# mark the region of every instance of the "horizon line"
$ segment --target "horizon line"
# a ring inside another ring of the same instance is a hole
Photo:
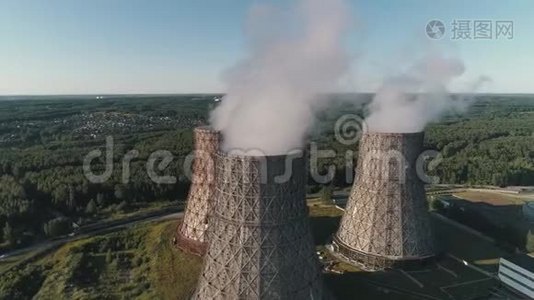
[[[227,93],[219,92],[190,92],[186,93],[106,93],[98,94],[100,93],[74,94],[67,93],[51,94],[0,94],[0,98],[15,97],[13,98],[30,97],[105,97],[128,96],[193,96],[224,95]],[[450,95],[465,95],[469,94],[476,95],[534,95],[534,92],[525,93],[523,92],[506,93],[498,92],[470,93],[451,92]],[[376,92],[335,92],[331,93],[325,93],[331,95],[347,95],[354,94],[358,95],[367,94],[376,94]]]

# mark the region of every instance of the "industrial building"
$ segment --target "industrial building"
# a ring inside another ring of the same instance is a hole
[[[534,299],[534,258],[525,254],[518,254],[516,255],[500,259],[498,277],[501,282],[508,288],[530,299]]]

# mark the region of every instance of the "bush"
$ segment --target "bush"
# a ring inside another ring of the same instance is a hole
[[[333,188],[331,185],[327,185],[326,187],[325,185],[321,191],[321,196],[320,194],[321,200],[321,201],[327,204],[332,204],[333,200]]]
[[[69,219],[63,217],[59,217],[51,220],[47,222],[43,225],[43,229],[46,236],[50,237],[54,237],[67,234],[71,231],[72,228],[71,223]]]
[[[531,229],[527,234],[526,240],[526,244],[525,249],[526,247],[527,252],[534,252],[534,230]]]
[[[444,209],[444,205],[442,201],[438,199],[434,198],[432,198],[430,202],[430,206],[431,210],[436,211],[442,211]]]
[[[139,256],[135,258],[134,261],[134,265],[138,267],[142,265],[143,263],[143,257],[141,256]]]
[[[321,190],[321,186],[319,185],[308,185],[306,188],[307,195],[308,194],[314,194],[320,191]]]
[[[3,229],[3,240],[10,244],[10,245],[14,243],[14,236],[13,231],[11,226],[7,221]]]
[[[128,205],[126,201],[123,201],[121,202],[116,206],[115,211],[120,212],[122,212],[126,210]]]
[[[113,258],[111,252],[111,251],[109,248],[106,254],[106,262],[108,265],[112,263],[113,262]]]
[[[97,211],[97,207],[95,202],[92,198],[87,205],[85,211],[87,214],[92,215],[96,213]]]

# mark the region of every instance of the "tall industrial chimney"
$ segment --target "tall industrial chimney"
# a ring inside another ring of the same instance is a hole
[[[419,262],[434,256],[435,250],[427,206],[424,184],[417,175],[416,162],[422,152],[424,133],[364,133],[360,145],[357,174],[340,226],[333,240],[334,249],[338,254],[368,270],[377,270]]]
[[[302,155],[278,156],[245,156],[220,153],[217,162],[217,175],[216,200],[208,231],[209,244],[202,272],[193,299],[323,299],[323,285],[320,267],[317,259],[309,225],[308,214],[305,198],[305,161]]]
[[[193,164],[193,171],[192,182],[187,201],[187,205],[183,220],[178,230],[177,239],[177,246],[186,251],[198,255],[203,255],[206,248],[206,231],[208,222],[207,218],[209,209],[214,196],[215,184],[215,167],[216,153],[218,152],[221,138],[220,132],[206,126],[194,128],[195,158]]]

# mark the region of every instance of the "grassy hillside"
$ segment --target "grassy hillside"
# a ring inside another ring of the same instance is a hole
[[[0,299],[28,299],[33,297],[42,299],[186,299],[194,286],[200,267],[200,259],[173,249],[171,241],[176,224],[173,220],[161,223],[139,226],[123,231],[69,243],[53,253],[32,263],[15,267],[0,276]]]

